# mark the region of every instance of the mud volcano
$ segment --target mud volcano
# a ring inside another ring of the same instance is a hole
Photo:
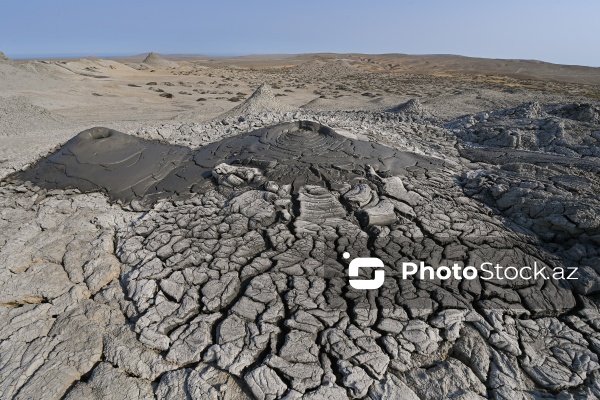
[[[212,182],[214,168],[221,163],[255,168],[261,174],[251,177],[259,185],[266,179],[293,185],[296,192],[299,187],[309,184],[325,186],[351,183],[354,179],[365,176],[371,168],[383,176],[404,174],[408,168],[436,168],[444,163],[439,160],[408,152],[399,151],[379,144],[345,138],[329,128],[313,122],[302,121],[283,124],[224,139],[195,150],[183,147],[145,140],[106,128],[93,128],[80,133],[50,156],[41,160],[26,171],[17,175],[18,179],[33,182],[43,188],[76,188],[83,192],[101,190],[107,193],[111,199],[127,203],[135,198],[144,199],[148,202],[161,198],[183,196],[200,191]]]
[[[596,170],[590,167],[591,140],[598,136],[596,123],[555,117],[552,109],[528,106],[450,121],[445,127],[398,122],[402,115],[386,113],[348,117],[355,133],[367,133],[382,144],[350,139],[321,124],[303,121],[281,124],[231,137],[222,124],[222,140],[194,149],[145,140],[101,127],[82,132],[55,152],[14,177],[13,182],[0,187],[2,205],[0,222],[5,238],[0,250],[0,261],[9,267],[0,274],[0,317],[11,322],[1,328],[0,398],[35,398],[117,398],[332,399],[356,398],[387,399],[575,398],[597,398],[600,393],[598,275],[600,228]],[[507,267],[535,266],[551,272],[577,269],[578,280],[556,279],[436,279],[401,275],[403,261],[423,262],[438,269],[456,262],[481,268],[482,261]],[[385,264],[385,282],[379,289],[359,291],[348,286],[349,261],[359,257],[377,257]],[[80,194],[66,188],[102,192],[126,206],[111,203],[100,193]],[[367,127],[383,127],[377,136]],[[512,127],[499,135],[496,126]]]

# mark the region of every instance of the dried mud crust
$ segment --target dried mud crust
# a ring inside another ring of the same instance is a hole
[[[109,136],[130,144],[103,153],[90,150],[80,137],[1,187],[0,313],[6,324],[0,328],[0,397],[97,398],[361,398],[595,398],[600,396],[598,312],[600,227],[597,171],[587,166],[597,158],[582,152],[597,145],[598,123],[579,107],[529,106],[490,113],[495,119],[476,115],[436,124],[415,105],[403,108],[410,118],[391,113],[312,113],[313,119],[329,120],[333,129],[314,123],[293,121],[237,136],[246,124],[256,127],[308,114],[262,115],[207,124],[219,140],[193,150],[114,133]],[[400,278],[393,272],[402,260],[422,260],[434,264],[482,258],[517,265],[536,263],[550,267],[579,267],[579,282],[432,282]],[[387,282],[379,291],[360,293],[348,289],[344,251],[355,257],[379,257],[387,265]],[[107,181],[97,174],[83,176],[67,172],[79,163],[103,166],[103,173],[120,177]],[[554,136],[552,147],[529,139],[513,142],[493,133],[500,126],[524,138]],[[501,162],[466,151],[483,146],[512,156]],[[172,141],[202,140],[179,126],[171,132]],[[113,196],[148,180],[153,182],[129,197]],[[123,202],[120,207],[98,193],[80,194],[90,190],[102,190]],[[183,189],[163,190],[169,180],[186,181]],[[139,200],[147,200],[144,211],[136,211]],[[567,162],[546,161],[545,157],[560,157]],[[155,162],[144,165],[144,151]],[[106,130],[88,140],[102,140]]]

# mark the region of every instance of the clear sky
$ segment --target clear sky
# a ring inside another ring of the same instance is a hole
[[[153,51],[161,53],[246,54],[285,54],[314,52],[363,53],[454,54],[480,57],[534,59],[558,63],[584,65],[600,67],[600,0],[383,0],[379,1],[339,0],[221,0],[161,0],[1,0],[0,5],[0,50],[15,58],[43,56],[130,55]]]

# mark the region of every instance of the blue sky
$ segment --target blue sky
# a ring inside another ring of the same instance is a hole
[[[278,0],[224,0],[220,1],[182,0],[165,1],[149,0],[104,0],[95,2],[84,0],[3,0],[0,4],[0,49],[10,57],[84,55],[101,56],[135,54],[153,51],[164,53],[243,54],[330,52],[433,54],[455,54],[478,57],[536,59],[557,63],[585,65],[600,67],[599,41],[600,37],[600,0],[477,0],[386,0],[376,1],[338,0],[302,1]]]

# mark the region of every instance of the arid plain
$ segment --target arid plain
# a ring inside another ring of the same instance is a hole
[[[441,55],[429,56],[340,54],[273,55],[220,58],[150,54],[119,59],[10,60],[0,54],[0,325],[0,398],[133,399],[340,399],[345,398],[394,399],[600,399],[600,106],[600,69],[518,60],[493,60]],[[551,277],[441,280],[399,275],[403,260],[439,266],[456,262],[541,267]],[[378,258],[385,264],[386,284],[373,291],[357,291],[348,286],[348,258]]]

